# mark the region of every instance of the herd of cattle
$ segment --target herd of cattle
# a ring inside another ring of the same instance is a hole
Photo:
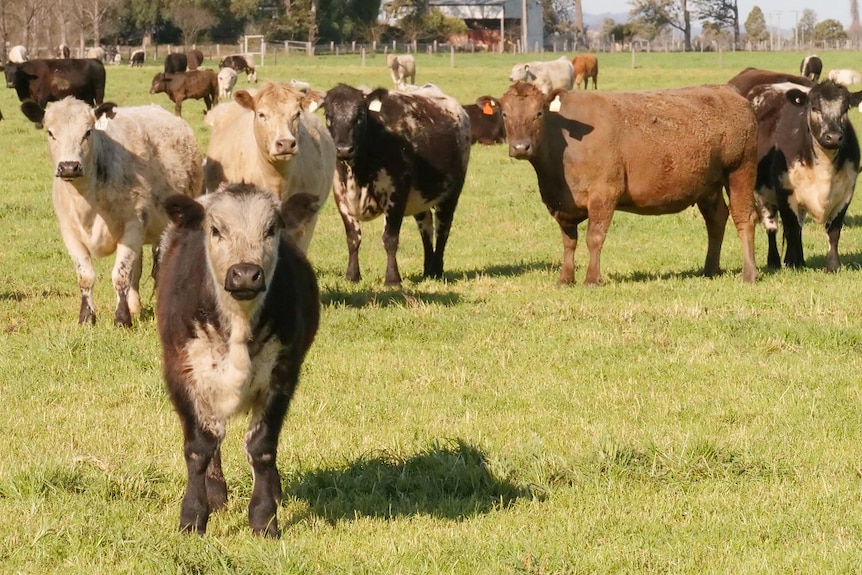
[[[7,84],[17,91],[25,117],[45,129],[54,170],[52,196],[64,243],[74,263],[81,295],[79,323],[96,323],[93,258],[117,254],[111,276],[116,295],[115,325],[130,326],[141,309],[142,246],[153,245],[157,322],[162,343],[164,377],[182,425],[188,484],[181,506],[181,528],[203,534],[210,512],[226,503],[220,448],[228,418],[239,412],[253,412],[245,447],[255,476],[248,518],[254,533],[277,535],[276,507],[282,493],[275,461],[279,431],[319,320],[319,298],[314,272],[305,257],[320,212],[332,189],[348,244],[347,279],[359,282],[360,223],[384,215],[385,285],[402,284],[396,257],[403,217],[414,216],[423,242],[425,277],[443,277],[445,248],[466,176],[472,143],[507,144],[510,157],[527,160],[535,169],[541,198],[562,232],[563,256],[559,284],[572,284],[579,223],[587,221],[587,284],[601,283],[600,253],[615,210],[650,215],[676,213],[696,204],[708,231],[704,275],[717,275],[727,218],[731,217],[742,245],[744,282],[756,280],[754,228],[762,220],[769,238],[768,266],[782,266],[776,235],[781,225],[786,242],[783,265],[804,266],[800,227],[807,214],[825,228],[829,243],[826,270],[839,269],[838,242],[860,168],[860,148],[847,111],[862,102],[862,92],[850,92],[839,78],[818,82],[823,63],[807,57],[797,75],[747,68],[724,84],[638,92],[598,92],[598,61],[591,55],[515,65],[510,74],[511,85],[499,99],[484,95],[466,107],[434,85],[415,86],[414,58],[392,57],[387,61],[396,89],[363,89],[340,83],[324,93],[299,82],[266,82],[258,89],[233,90],[238,71],[256,81],[255,70],[244,57],[226,57],[219,73],[200,68],[203,54],[171,54],[152,82],[151,93],[165,91],[175,104],[175,115],[158,106],[119,107],[104,100],[105,68],[98,59],[29,60],[6,65]],[[183,100],[204,99],[212,138],[203,154],[190,127],[180,116]]]

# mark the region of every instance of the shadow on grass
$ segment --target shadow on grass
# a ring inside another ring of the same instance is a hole
[[[839,256],[842,269],[843,268],[859,269],[862,268],[862,253],[841,253],[839,243]],[[826,263],[826,252],[815,254],[805,258],[806,267],[815,270],[825,271]]]
[[[460,302],[460,296],[455,293],[432,293],[386,288],[381,291],[370,290],[354,291],[343,290],[336,288],[330,288],[321,291],[321,302],[323,306],[341,306],[357,308],[372,307],[379,307],[384,308],[393,306],[400,307],[413,307],[423,304],[434,304],[446,307],[454,306]]]
[[[446,280],[452,282],[470,281],[475,280],[480,277],[515,277],[524,275],[532,272],[553,270],[554,265],[549,262],[521,262],[516,264],[496,265],[483,268],[476,268],[468,270],[457,270],[449,272],[443,272]]]
[[[332,522],[362,517],[389,518],[422,514],[448,519],[462,519],[512,505],[515,499],[533,497],[527,488],[494,476],[489,468],[484,453],[460,439],[442,444],[436,443],[422,452],[406,457],[386,451],[367,455],[342,467],[314,470],[291,479],[285,486],[284,493],[307,503],[311,513]]]

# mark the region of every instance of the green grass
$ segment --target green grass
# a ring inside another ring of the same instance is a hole
[[[212,516],[207,536],[200,538],[177,533],[179,503],[185,482],[180,429],[163,386],[150,280],[142,289],[146,313],[131,331],[112,327],[111,257],[98,262],[97,327],[76,326],[79,293],[50,202],[51,173],[44,137],[25,121],[11,90],[0,91],[4,167],[0,215],[0,508],[0,573],[60,573],[465,573],[853,573],[861,571],[862,403],[862,316],[858,301],[862,276],[862,211],[853,203],[841,242],[843,270],[825,275],[826,234],[812,222],[803,231],[810,269],[770,273],[765,268],[766,236],[757,235],[758,283],[742,284],[740,243],[729,225],[721,262],[727,273],[710,281],[699,275],[706,249],[706,230],[695,210],[659,218],[616,214],[603,253],[604,287],[555,287],[562,252],[558,229],[539,200],[533,168],[508,158],[505,147],[475,147],[449,245],[444,281],[421,280],[421,246],[413,222],[405,221],[399,254],[404,290],[383,288],[382,220],[363,225],[362,283],[345,282],[346,249],[341,221],[331,202],[324,209],[309,254],[318,273],[324,312],[282,435],[279,455],[285,498],[279,517],[284,533],[278,542],[253,538],[246,523],[252,478],[242,449],[246,418],[231,424],[223,451],[230,503]],[[600,55],[602,90],[647,89],[724,81],[747,65],[794,71],[804,54],[638,54]],[[485,92],[500,96],[515,56],[476,55],[428,56],[418,56],[418,82],[433,81],[466,103]],[[380,55],[360,66],[359,56],[292,58],[261,68],[261,78],[306,80],[325,89],[339,81],[373,86],[390,82]],[[173,109],[165,96],[146,94],[155,66],[138,70],[108,68],[108,98],[126,105],[154,102]],[[193,101],[183,111],[206,147],[200,102]],[[853,67],[855,53],[821,53],[827,67]],[[576,280],[582,282],[587,253],[583,244],[577,254]]]

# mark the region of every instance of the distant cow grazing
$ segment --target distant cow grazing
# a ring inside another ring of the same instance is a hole
[[[55,54],[55,58],[62,58],[66,59],[70,58],[71,54],[70,47],[65,44],[61,44],[56,47],[54,52]]]
[[[801,76],[805,77],[814,82],[817,82],[822,72],[822,60],[816,55],[807,55],[801,63],[800,68]]]
[[[499,100],[490,96],[480,96],[475,103],[464,106],[470,121],[471,143],[478,143],[489,145],[503,143],[506,137]]]
[[[228,66],[220,69],[217,75],[217,78],[219,90],[219,98],[226,98],[230,97],[237,80],[237,72]]]
[[[743,281],[753,282],[757,275],[754,254],[755,213],[753,197],[756,174],[757,130],[755,117],[748,102],[731,86],[704,86],[672,90],[608,93],[558,90],[546,95],[533,85],[521,82],[511,86],[501,99],[511,157],[528,160],[536,171],[541,198],[561,229],[563,242],[563,262],[558,284],[574,282],[574,254],[578,239],[578,224],[588,219],[586,236],[589,255],[585,284],[601,283],[600,262],[602,247],[615,210],[621,210],[644,215],[658,215],[678,212],[696,204],[707,223],[708,244],[704,273],[708,278],[720,273],[720,255],[728,212],[722,190],[727,187],[732,217],[743,246]],[[698,130],[680,129],[697,121]]]
[[[409,54],[402,55],[388,54],[386,64],[393,82],[396,88],[404,88],[406,84],[415,84],[416,66],[414,56]]]
[[[285,84],[267,83],[254,93],[244,90],[235,91],[232,102],[217,106],[208,116],[213,126],[204,167],[205,188],[210,192],[215,191],[222,182],[246,182],[270,191],[283,205],[283,218],[288,219],[295,216],[287,213],[289,198],[300,193],[312,198],[306,207],[311,214],[300,219],[305,223],[291,231],[297,244],[303,252],[307,251],[317,220],[317,213],[323,206],[332,188],[335,169],[335,146],[322,121],[314,112],[322,103],[323,95],[318,91],[300,92]]]
[[[35,59],[19,64],[6,64],[5,71],[7,86],[16,90],[19,101],[34,100],[42,109],[50,102],[54,102],[69,96],[73,96],[93,106],[103,104],[105,85],[105,68],[101,61],[90,59]]]
[[[184,53],[170,53],[165,57],[164,66],[164,73],[169,74],[184,72],[186,72],[188,68],[188,56]]]
[[[106,56],[106,51],[103,47],[99,46],[97,47],[93,47],[88,49],[86,53],[86,58],[90,59],[94,59],[104,63]]]
[[[8,55],[8,61],[14,63],[21,63],[25,62],[29,60],[29,56],[26,47],[20,45],[16,45],[11,48]]]
[[[444,268],[444,254],[457,204],[463,187],[470,154],[470,122],[466,112],[456,101],[431,84],[410,92],[388,91],[381,88],[368,93],[341,83],[328,91],[324,104],[327,123],[335,141],[338,158],[338,173],[334,188],[336,202],[345,227],[348,249],[347,279],[354,282],[360,279],[358,252],[361,241],[360,221],[367,221],[385,214],[382,240],[387,256],[385,285],[398,287],[402,281],[396,258],[402,221],[405,216],[413,215],[418,225],[424,249],[423,277],[442,278]]]
[[[858,84],[862,84],[862,73],[851,69],[833,69],[828,72],[828,79],[837,84],[845,86],[849,86]]]
[[[158,327],[163,353],[163,374],[183,431],[187,484],[180,511],[180,529],[204,535],[210,513],[227,503],[227,490],[221,464],[221,446],[228,420],[235,415],[252,412],[245,442],[245,454],[254,473],[249,507],[249,523],[254,534],[278,537],[277,510],[283,497],[276,458],[281,427],[299,379],[302,363],[317,331],[320,313],[318,288],[312,268],[300,250],[280,232],[283,226],[278,204],[269,192],[246,184],[230,184],[199,198],[199,202],[184,196],[173,196],[164,203],[171,220],[162,242],[156,309]]]
[[[218,103],[219,97],[218,79],[216,73],[211,70],[206,69],[175,73],[157,73],[151,82],[150,94],[165,92],[175,105],[175,112],[177,116],[182,116],[182,102],[187,99],[203,99],[207,111],[211,109],[213,105]]]
[[[191,49],[186,53],[187,57],[187,65],[189,71],[197,70],[204,62],[204,56],[202,51],[198,49]]]
[[[144,50],[136,50],[131,54],[129,63],[130,67],[142,67],[144,63],[146,55]]]
[[[593,81],[594,89],[597,89],[598,65],[597,57],[592,54],[581,54],[574,57],[572,61],[575,76],[574,85],[580,88],[583,82],[583,89],[588,89],[589,81],[591,78]]]
[[[246,73],[247,80],[257,83],[256,69],[246,56],[242,55],[229,55],[222,59],[220,63],[220,68],[229,67],[233,69],[238,73]]]
[[[116,108],[111,102],[94,109],[79,100],[68,97],[49,107],[47,111],[31,100],[22,104],[22,111],[32,122],[45,124],[49,151],[54,168],[53,187],[53,202],[63,240],[74,264],[81,293],[79,323],[95,323],[96,319],[93,291],[96,275],[92,260],[117,252],[111,278],[118,298],[113,322],[120,326],[131,326],[133,317],[141,312],[139,285],[142,268],[142,245],[157,243],[168,219],[162,203],[168,196],[179,193],[194,196],[201,192],[201,158],[193,132],[189,125],[158,106]]]
[[[513,66],[508,80],[513,83],[521,81],[531,83],[544,93],[548,94],[557,89],[572,90],[574,83],[574,68],[572,62],[564,56],[552,61],[546,62],[539,61],[517,64]]]
[[[757,76],[763,81],[744,94],[751,102],[758,120],[758,168],[757,191],[763,211],[774,215],[771,220],[765,219],[769,243],[768,266],[781,268],[781,258],[777,244],[777,223],[774,217],[775,210],[780,214],[786,245],[784,264],[791,267],[805,266],[802,239],[802,224],[807,214],[825,228],[829,245],[826,261],[826,271],[833,272],[840,268],[838,245],[847,210],[852,199],[860,167],[860,149],[856,134],[848,116],[848,109],[862,103],[862,92],[851,93],[844,87],[830,80],[811,86],[785,81],[773,82],[773,72],[747,69],[729,82],[735,86],[739,77]]]

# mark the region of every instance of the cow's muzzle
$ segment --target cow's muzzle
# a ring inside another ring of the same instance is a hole
[[[343,160],[350,160],[354,158],[355,152],[354,146],[350,145],[336,145],[336,155],[338,159]]]
[[[516,141],[511,141],[509,147],[509,156],[518,159],[526,159],[531,157],[533,152],[533,148],[530,142]]]
[[[84,176],[84,170],[82,164],[76,161],[64,161],[57,164],[56,176],[64,180],[69,180]]]
[[[277,158],[285,158],[294,156],[298,150],[297,142],[295,138],[280,138],[273,143],[273,155]]]
[[[844,140],[844,135],[841,131],[826,132],[819,140],[820,145],[824,148],[830,150],[838,149],[842,144]]]
[[[246,263],[240,263],[232,266],[228,269],[225,280],[224,288],[234,299],[242,301],[252,300],[259,294],[266,290],[266,284],[264,271],[259,265]]]

